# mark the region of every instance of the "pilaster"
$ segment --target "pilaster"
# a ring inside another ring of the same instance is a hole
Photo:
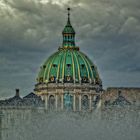
[[[64,106],[63,99],[64,101],[63,97],[63,93],[61,96],[61,110],[63,110]]]
[[[45,95],[45,109],[48,110],[48,95]]]
[[[79,94],[79,111],[81,111],[81,94]]]
[[[76,98],[74,93],[73,98],[73,111],[76,111]]]

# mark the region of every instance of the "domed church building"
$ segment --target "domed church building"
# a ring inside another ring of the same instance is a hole
[[[97,68],[94,64],[89,58],[88,56],[81,52],[79,47],[75,45],[75,31],[71,24],[70,19],[70,8],[68,8],[68,18],[67,23],[62,32],[63,37],[63,41],[62,46],[58,48],[58,51],[51,55],[41,67],[40,71],[37,78],[37,83],[34,90],[36,94],[42,98],[45,102],[45,108],[48,110],[71,110],[76,111],[89,110],[93,110],[97,105],[100,99],[100,96],[102,92],[102,83],[98,73]]]

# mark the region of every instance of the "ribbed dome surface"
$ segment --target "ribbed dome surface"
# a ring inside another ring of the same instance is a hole
[[[39,83],[40,82],[47,82],[45,83],[52,82],[59,82],[63,83],[67,82],[72,83],[99,83],[100,81],[100,79],[96,68],[87,56],[81,52],[77,49],[70,49],[66,48],[64,49],[58,49],[60,50],[53,54],[52,54],[42,66],[37,79]]]

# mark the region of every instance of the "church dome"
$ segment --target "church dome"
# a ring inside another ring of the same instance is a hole
[[[40,71],[37,78],[38,83],[84,83],[97,84],[101,85],[101,81],[96,67],[88,57],[78,49],[80,48],[75,46],[75,32],[70,22],[70,15],[69,10],[71,9],[68,9],[68,20],[66,25],[62,33],[63,37],[63,40],[62,47],[59,48],[58,51],[51,55],[41,67]]]
[[[49,57],[46,62],[42,66],[38,76],[38,82],[60,82],[65,83],[63,82],[78,83],[99,83],[100,81],[100,80],[96,67],[88,57],[77,49],[65,48],[67,49],[61,49]]]

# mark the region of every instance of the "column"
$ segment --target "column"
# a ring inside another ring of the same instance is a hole
[[[89,109],[91,112],[92,108],[92,97],[90,93],[89,98]]]
[[[48,110],[48,95],[45,95],[45,109]]]
[[[44,95],[41,95],[41,99],[42,101],[45,100]]]
[[[56,110],[57,112],[58,104],[58,95],[56,94],[55,102]]]
[[[81,93],[79,96],[79,111],[81,111]]]
[[[73,96],[73,111],[76,111],[76,105],[75,107],[76,100],[75,93]]]
[[[63,100],[63,93],[61,96],[61,110],[63,110],[63,105],[64,107],[63,102],[64,98]]]

